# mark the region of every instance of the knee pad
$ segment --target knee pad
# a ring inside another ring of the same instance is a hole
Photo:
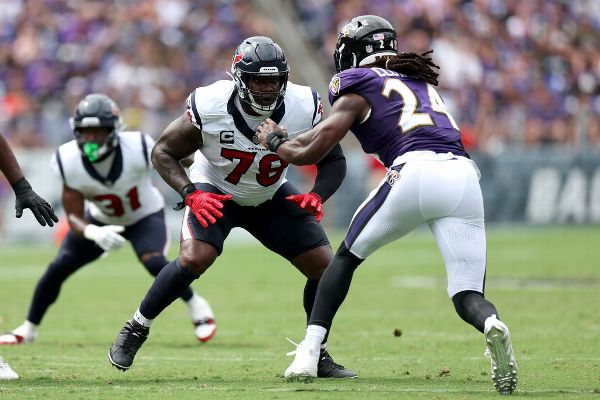
[[[169,262],[163,255],[157,255],[150,258],[142,263],[147,270],[152,276],[157,276],[159,273]]]

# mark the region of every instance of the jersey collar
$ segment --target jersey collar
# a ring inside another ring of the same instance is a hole
[[[235,104],[235,99],[238,94],[237,90],[234,90],[227,104],[227,110],[229,114],[233,117],[234,123],[236,127],[248,140],[253,141],[255,133],[252,129],[249,128],[243,116]],[[274,122],[278,124],[282,119],[285,114],[285,103],[286,102],[282,101],[280,106],[276,109],[270,117]]]
[[[90,161],[82,154],[82,159],[83,165],[86,170],[91,177],[106,186],[111,187],[114,183],[120,176],[122,172],[123,168],[123,163],[121,147],[119,144],[114,150],[115,156],[110,170],[107,177],[101,176]]]

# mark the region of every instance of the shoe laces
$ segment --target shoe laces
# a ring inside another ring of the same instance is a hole
[[[132,352],[134,355],[138,348],[140,347],[147,335],[142,329],[137,329],[132,323],[130,326],[125,328],[126,332],[122,347],[127,353],[131,354]],[[135,346],[137,349],[133,350]]]
[[[300,344],[295,342],[289,338],[286,337],[286,340],[291,343],[291,344],[295,346],[295,349],[292,351],[286,353],[287,356],[293,356],[296,354],[297,350],[297,349],[300,345]]]
[[[336,363],[335,362],[332,358],[328,352],[326,347],[322,347],[324,348],[320,348],[319,355],[319,362],[326,360],[328,360],[335,365],[344,368],[344,367]],[[290,339],[291,338],[286,338],[286,340],[296,347],[296,349],[292,351],[286,353],[287,356],[293,356],[297,353],[298,347],[302,345],[302,341],[301,343],[297,343]]]
[[[287,356],[293,356],[297,353],[298,347],[302,346],[304,342],[304,341],[297,343],[292,340],[291,339],[286,337],[286,340],[296,347],[295,350],[291,351],[286,353]],[[322,348],[321,350],[320,348],[320,353],[323,354],[324,349],[326,352],[326,348]]]

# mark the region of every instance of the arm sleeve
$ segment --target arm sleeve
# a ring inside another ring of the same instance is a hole
[[[345,178],[346,170],[346,160],[339,142],[327,155],[316,164],[317,168],[317,173],[312,191],[321,197],[322,201],[324,202],[336,192]]]

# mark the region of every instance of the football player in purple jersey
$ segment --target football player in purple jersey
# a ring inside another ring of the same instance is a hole
[[[517,385],[517,367],[507,326],[499,320],[497,308],[483,296],[486,267],[486,245],[483,203],[479,180],[479,171],[464,149],[457,124],[449,113],[436,89],[438,72],[428,53],[397,53],[396,32],[390,23],[381,17],[366,15],[353,18],[339,34],[334,57],[337,73],[330,82],[329,97],[332,108],[330,117],[309,131],[290,140],[282,129],[272,121],[265,121],[256,131],[262,144],[285,161],[301,165],[317,162],[351,130],[356,136],[365,152],[376,154],[388,170],[386,177],[356,211],[343,243],[321,279],[304,340],[298,346],[295,359],[285,373],[287,379],[307,379],[315,376],[319,345],[329,330],[334,316],[347,294],[354,271],[375,250],[406,235],[420,225],[427,224],[433,233],[445,263],[448,281],[447,291],[460,317],[484,334],[492,369],[491,377],[495,387],[502,394],[511,394]]]

